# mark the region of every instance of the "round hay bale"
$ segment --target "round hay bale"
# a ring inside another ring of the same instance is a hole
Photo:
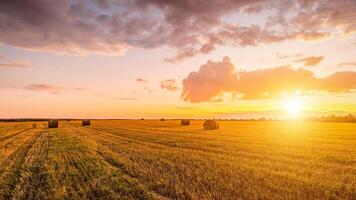
[[[48,128],[58,128],[58,120],[48,120]]]
[[[83,119],[82,122],[82,126],[90,126],[91,125],[91,121],[88,119]]]
[[[182,119],[181,121],[181,125],[184,126],[189,126],[190,124],[190,120],[188,119]]]
[[[203,125],[205,131],[206,130],[214,130],[219,129],[219,125],[217,121],[213,120],[206,120]]]
[[[144,120],[144,118],[141,118],[141,120]]]
[[[32,124],[32,128],[35,128],[33,129],[37,128],[37,126],[34,122],[34,124]]]
[[[163,118],[161,118],[160,121],[165,121],[165,119]]]

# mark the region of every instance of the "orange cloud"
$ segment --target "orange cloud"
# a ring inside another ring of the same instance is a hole
[[[339,63],[338,66],[343,67],[356,67],[356,62],[342,62],[344,63]]]
[[[205,64],[201,66],[198,72],[191,72],[183,81],[183,89],[181,97],[186,101],[197,102],[209,101],[225,92],[232,92],[240,94],[240,99],[269,99],[281,97],[283,93],[294,94],[298,91],[305,93],[316,91],[333,92],[351,92],[356,89],[356,72],[350,71],[338,72],[324,78],[317,78],[312,72],[302,68],[296,69],[286,66],[250,71],[243,71],[237,72],[234,65],[228,57],[224,57],[221,62],[217,62],[209,61]]]
[[[35,91],[46,92],[53,94],[59,94],[60,92],[63,88],[58,86],[51,85],[45,84],[31,84],[26,86],[25,85],[24,89],[29,90]]]
[[[352,71],[340,71],[342,72],[337,72],[325,78],[320,81],[319,89],[330,92],[351,92],[351,91],[356,89],[356,72]]]
[[[214,97],[225,91],[229,91],[233,92],[235,89],[238,81],[237,76],[238,75],[235,69],[235,67],[232,63],[229,57],[224,57],[222,62],[217,62],[209,61],[205,64],[201,66],[198,72],[191,72],[188,77],[183,80],[183,91],[181,96],[185,101],[196,102],[208,101]]]
[[[165,89],[169,91],[173,91],[171,92],[179,90],[178,84],[176,80],[174,79],[169,79],[167,80],[161,81],[160,85],[161,89]]]
[[[139,98],[129,97],[118,97],[116,98],[112,98],[115,100],[128,101],[132,101],[141,100]]]
[[[145,84],[149,83],[148,82],[147,80],[141,78],[137,78],[136,81],[137,82]]]
[[[300,53],[287,55],[283,55],[279,53],[277,53],[276,56],[276,58],[280,59],[284,59],[297,58],[304,56],[304,54]]]
[[[304,66],[315,66],[319,64],[324,58],[323,56],[317,56],[319,57],[311,56],[313,57],[308,57],[301,59],[295,61],[299,62],[303,62],[304,64]]]
[[[298,39],[302,40],[306,42],[315,41],[320,41],[328,39],[331,37],[331,33],[327,32],[319,32],[316,31],[312,32],[302,32],[297,34],[296,37]]]

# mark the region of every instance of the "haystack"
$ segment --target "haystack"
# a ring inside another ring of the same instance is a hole
[[[205,131],[206,130],[214,130],[219,129],[219,125],[217,121],[213,120],[206,120],[203,125]]]
[[[190,124],[190,120],[188,119],[182,119],[181,121],[181,125],[184,126],[189,126]]]
[[[90,126],[91,125],[91,121],[88,119],[83,119],[82,122],[82,126]]]
[[[48,128],[58,128],[58,120],[48,120]]]
[[[161,118],[160,121],[165,121],[165,119],[163,118]]]

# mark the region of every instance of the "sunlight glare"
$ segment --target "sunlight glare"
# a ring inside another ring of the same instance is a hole
[[[286,111],[290,114],[295,115],[299,114],[302,108],[302,102],[300,100],[294,99],[290,99],[286,101],[285,106]]]

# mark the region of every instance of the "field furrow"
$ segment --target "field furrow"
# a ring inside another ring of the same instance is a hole
[[[12,199],[44,199],[48,197],[45,191],[49,189],[47,182],[48,182],[48,174],[45,168],[44,164],[47,158],[49,139],[50,141],[49,133],[44,130],[40,132],[42,134],[37,138],[35,143],[29,151],[27,156],[25,160],[24,166],[21,168],[20,175],[12,193]]]
[[[12,198],[13,194],[12,193],[16,186],[20,181],[23,174],[22,172],[27,168],[26,163],[27,158],[32,154],[32,149],[38,141],[43,132],[39,131],[32,136],[22,145],[13,152],[9,156],[2,164],[0,170],[0,179],[1,177],[0,186],[0,197],[5,199]]]
[[[71,129],[67,127],[61,130],[55,130],[53,136],[52,143],[50,148],[47,166],[51,181],[51,187],[54,193],[52,198],[59,199],[67,198],[72,199],[94,199],[98,198],[109,199],[121,199],[121,196],[130,199],[148,199],[150,195],[146,192],[143,189],[139,184],[128,177],[107,165],[98,155],[94,154],[90,146],[87,146],[91,141],[83,142]]]
[[[31,129],[9,138],[5,140],[0,143],[0,155],[1,155],[0,159],[0,163],[4,162],[4,160],[6,160],[8,156],[12,155],[12,153],[26,142],[28,141],[28,139],[32,137],[37,131],[38,130],[32,129]]]
[[[349,165],[325,162],[321,162],[309,157],[300,157],[302,152],[296,151],[296,153],[300,155],[293,159],[293,154],[271,155],[267,152],[241,152],[240,148],[237,152],[222,151],[218,151],[214,149],[196,149],[185,146],[175,145],[171,145],[170,141],[165,143],[155,138],[146,140],[147,135],[142,136],[137,136],[138,132],[134,131],[130,136],[130,131],[125,132],[120,129],[115,133],[113,129],[103,131],[95,128],[95,132],[85,131],[97,138],[100,143],[108,148],[112,153],[105,154],[101,152],[102,156],[117,167],[134,177],[148,180],[147,183],[156,181],[154,179],[150,180],[146,177],[154,175],[152,174],[140,174],[140,166],[144,166],[153,172],[158,170],[168,163],[167,168],[175,166],[168,166],[174,163],[193,165],[195,160],[187,160],[181,158],[181,154],[187,153],[187,157],[201,159],[208,162],[200,164],[204,167],[213,165],[215,163],[226,163],[222,166],[218,166],[213,172],[217,169],[224,169],[219,176],[221,176],[225,173],[226,177],[235,178],[240,181],[242,177],[236,177],[237,169],[250,170],[251,178],[247,179],[247,183],[263,183],[256,188],[264,188],[266,194],[275,193],[275,198],[281,197],[277,195],[282,193],[287,194],[292,197],[303,191],[308,191],[303,198],[308,198],[324,196],[328,193],[312,193],[318,188],[324,191],[331,191],[345,197],[350,197],[353,191],[345,191],[343,187],[337,187],[333,186],[333,182],[340,180],[340,176],[333,179],[327,176],[327,174],[343,171],[342,173],[350,174],[356,172],[351,162]],[[157,173],[156,176],[161,176],[169,171],[163,167],[163,170]],[[350,183],[355,179],[350,176],[346,176],[342,178]],[[162,191],[158,188],[156,192],[165,195],[169,190]],[[149,161],[161,161],[156,165],[152,165]],[[182,171],[184,169],[175,169],[172,174]],[[290,187],[281,189],[284,184]],[[232,193],[235,188],[226,192]],[[231,171],[231,174],[226,174],[226,171]],[[183,177],[185,174],[176,174]],[[273,181],[267,181],[273,177]],[[166,184],[169,185],[168,179]],[[157,156],[153,156],[156,152]],[[173,177],[176,179],[181,177]],[[245,175],[248,172],[244,171]],[[175,196],[170,197],[175,198]]]
[[[0,143],[8,139],[16,136],[29,130],[30,129],[23,129],[23,130],[16,132],[12,134],[7,135],[0,138]]]
[[[94,134],[103,136],[99,140],[108,142],[111,141],[115,141],[116,144],[127,143],[134,145],[139,145],[141,149],[143,146],[147,146],[149,151],[153,149],[160,149],[160,151],[172,151],[172,149],[177,149],[177,151],[191,151],[198,152],[202,155],[208,156],[212,156],[216,158],[233,160],[233,158],[244,159],[244,163],[248,162],[248,160],[253,160],[254,163],[249,164],[260,165],[262,169],[266,167],[270,169],[273,165],[279,168],[274,170],[289,170],[290,172],[295,171],[295,166],[307,169],[309,168],[326,169],[324,170],[331,169],[336,171],[343,167],[347,171],[353,167],[352,162],[346,163],[331,162],[325,163],[315,162],[307,157],[303,156],[294,157],[293,154],[285,153],[276,154],[272,154],[268,152],[264,152],[264,154],[261,154],[261,151],[257,152],[250,149],[243,149],[239,148],[235,149],[222,149],[210,148],[198,147],[200,146],[204,146],[204,144],[197,144],[194,146],[180,145],[179,143],[175,144],[172,142],[166,142],[154,140],[146,140],[139,137],[129,137],[125,134],[115,133],[96,130]],[[276,162],[279,165],[275,165]]]
[[[0,135],[0,199],[119,199],[329,199],[356,199],[356,148],[355,124],[288,122],[221,122],[221,130],[211,131],[201,130],[202,121],[193,121],[191,126],[182,127],[177,120],[158,121],[150,120],[94,120],[90,127],[81,127],[80,121],[61,121],[58,129],[41,128],[43,124],[33,129],[31,123],[22,123],[0,127],[0,130],[7,130]]]

